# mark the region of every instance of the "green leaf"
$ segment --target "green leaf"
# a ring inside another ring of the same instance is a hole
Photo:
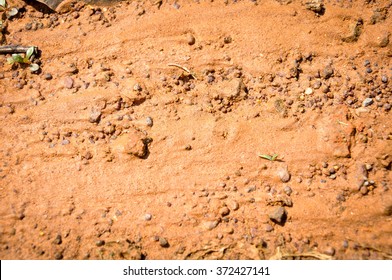
[[[15,62],[13,58],[14,57],[9,57],[8,56],[7,61],[9,64],[13,64]]]
[[[34,52],[35,51],[35,47],[33,46],[29,48],[26,52],[26,58],[29,60],[31,56]]]
[[[34,63],[30,65],[30,70],[31,72],[35,72],[39,70],[40,68],[41,67],[37,64]]]
[[[6,6],[6,0],[0,0],[0,6],[1,6],[5,8]]]
[[[259,157],[266,159],[271,161],[272,159],[273,158],[269,155],[264,154],[260,154]]]
[[[10,18],[17,15],[19,11],[18,10],[17,8],[12,8],[7,12],[7,16]]]
[[[273,154],[271,158],[272,161],[275,161],[277,159],[278,155],[279,154]]]
[[[23,62],[23,57],[21,55],[17,54],[12,54],[12,58],[14,62],[16,62],[23,63],[24,61]]]

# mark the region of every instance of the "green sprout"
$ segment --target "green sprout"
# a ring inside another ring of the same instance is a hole
[[[261,154],[258,156],[264,159],[268,159],[267,160],[271,161],[280,160],[278,159],[279,155],[278,154],[274,154],[270,155],[266,154]]]
[[[36,47],[33,46],[28,48],[25,55],[23,56],[19,54],[12,54],[12,56],[7,59],[7,62],[10,64],[18,63],[23,64],[28,64],[31,72],[35,72],[39,70],[39,65],[35,63],[32,63],[31,59],[33,55],[36,51]]]
[[[2,17],[3,21],[5,18],[3,17],[10,18],[11,18],[17,15],[19,11],[18,8],[12,7],[8,7],[6,0],[0,0],[0,11],[6,12],[4,13],[3,13]]]

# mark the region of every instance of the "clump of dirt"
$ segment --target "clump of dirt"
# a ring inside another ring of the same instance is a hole
[[[8,20],[3,45],[38,46],[39,53],[34,62],[40,65],[40,72],[31,72],[20,64],[7,65],[8,54],[0,54],[0,197],[0,259],[388,259],[392,258],[391,193],[392,130],[390,113],[392,101],[392,58],[390,1],[169,1],[125,1],[106,6],[69,1],[69,8],[58,13],[16,0],[8,3],[19,8],[19,15]]]

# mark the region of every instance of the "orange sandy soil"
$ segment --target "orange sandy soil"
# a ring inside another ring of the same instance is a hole
[[[42,52],[34,60],[41,65],[40,73],[31,73],[27,67],[6,64],[7,55],[0,56],[0,259],[392,259],[392,125],[391,113],[392,93],[392,1],[324,1],[325,13],[317,14],[300,1],[172,1],[130,1],[101,6],[73,3],[57,14],[18,0],[8,2],[21,9],[18,16],[8,21],[3,44],[34,45]],[[275,161],[260,158],[260,154],[279,155]],[[169,64],[184,66],[191,73]]]

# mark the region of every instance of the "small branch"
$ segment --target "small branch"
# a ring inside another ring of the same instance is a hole
[[[5,46],[0,46],[0,54],[5,54],[22,53],[26,53],[26,51],[31,47],[27,46],[9,45]]]
[[[196,77],[195,74],[192,73],[189,69],[178,64],[173,63],[169,63],[168,66],[176,67],[181,69],[189,74],[196,80],[198,79]]]

